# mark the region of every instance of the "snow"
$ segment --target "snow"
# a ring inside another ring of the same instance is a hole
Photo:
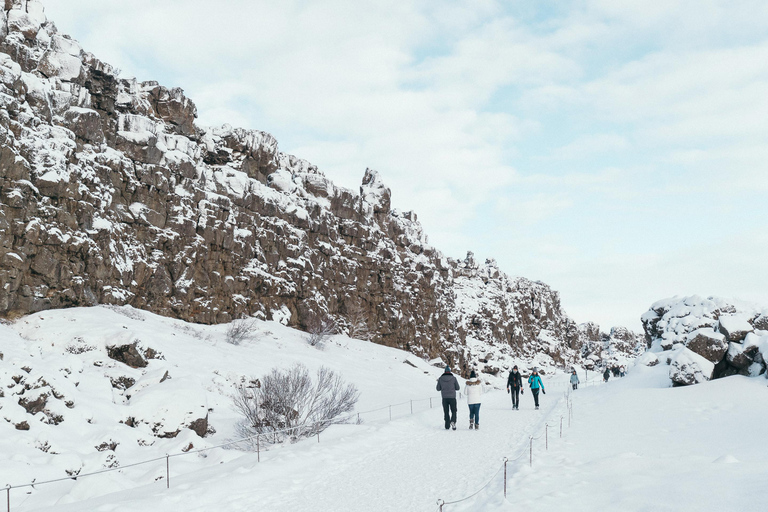
[[[756,497],[768,493],[768,468],[756,440],[763,439],[768,410],[760,405],[768,399],[765,380],[736,376],[687,387],[670,388],[667,366],[634,366],[627,377],[597,384],[595,372],[584,377],[581,388],[572,393],[573,415],[569,428],[565,395],[567,375],[544,376],[548,393],[541,396],[542,408],[534,411],[529,392],[521,395],[521,411],[512,411],[507,393],[493,389],[483,396],[479,431],[467,430],[467,405],[460,399],[458,431],[444,431],[434,381],[443,370],[405,352],[341,336],[334,337],[322,351],[307,345],[304,334],[274,322],[257,321],[253,338],[236,347],[223,342],[226,326],[195,326],[130,308],[104,306],[42,312],[0,327],[0,383],[5,395],[0,401],[1,428],[0,449],[7,459],[0,468],[0,483],[23,484],[121,465],[120,471],[11,491],[11,507],[46,511],[110,510],[156,512],[171,510],[380,511],[435,510],[437,499],[452,502],[484,489],[471,499],[445,506],[445,511],[546,510],[763,510]],[[235,382],[301,361],[310,369],[326,364],[359,387],[362,422],[333,426],[316,438],[260,453],[217,448],[199,455],[193,451],[225,442],[233,437],[237,418],[229,399]],[[105,347],[133,342],[160,353],[143,368],[130,368],[107,357]],[[170,440],[156,437],[207,414],[215,432],[202,439],[186,427]],[[48,392],[49,411],[30,415],[18,403],[20,387],[29,388],[22,396],[29,399]],[[170,458],[170,489],[166,489],[164,454],[181,454],[192,444],[193,454]],[[125,390],[114,388],[109,379],[131,377],[137,382]],[[502,457],[508,457],[507,500],[503,499]],[[30,431],[16,431],[11,422],[28,421]],[[43,422],[53,413],[63,417],[58,426]],[[143,466],[124,467],[153,457],[161,459]],[[752,334],[746,342],[761,346],[764,339]],[[133,428],[119,422],[131,417],[137,421]],[[527,461],[533,435],[533,465]],[[547,428],[548,449],[540,436]],[[562,417],[564,438],[558,437]]]

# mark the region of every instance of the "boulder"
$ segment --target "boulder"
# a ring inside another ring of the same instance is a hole
[[[133,343],[117,346],[107,347],[107,352],[109,357],[117,361],[127,365],[133,368],[141,368],[146,367],[148,363],[139,350],[138,350],[135,342]]]
[[[208,414],[206,416],[193,421],[189,424],[188,428],[194,431],[201,438],[206,436],[208,429]]]
[[[635,365],[639,364],[651,367],[655,366],[659,364],[659,360],[656,354],[649,352],[645,352],[635,360]]]
[[[675,386],[691,385],[707,381],[711,379],[714,371],[714,364],[703,357],[684,347],[681,347],[671,356],[669,376]]]
[[[688,334],[685,345],[689,349],[705,358],[713,363],[716,363],[722,360],[728,348],[728,343],[724,335],[709,328],[702,328]]]
[[[722,315],[719,319],[719,329],[729,342],[739,342],[743,341],[747,334],[754,331],[754,327],[749,322],[747,316],[738,314],[736,315]]]
[[[748,368],[754,361],[752,357],[744,350],[744,345],[737,343],[729,343],[726,358],[729,364],[740,371]]]
[[[752,323],[756,330],[768,331],[768,314],[762,314],[754,319]]]

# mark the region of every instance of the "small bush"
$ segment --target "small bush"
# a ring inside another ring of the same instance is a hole
[[[338,326],[334,320],[327,316],[319,316],[315,315],[310,318],[307,324],[308,336],[307,340],[310,345],[320,348],[330,337],[338,332]]]
[[[271,373],[259,379],[250,379],[250,385],[245,384],[238,386],[234,398],[234,406],[244,416],[238,432],[244,437],[262,434],[261,443],[274,443],[289,440],[293,441],[320,433],[332,424],[341,422],[339,417],[353,409],[359,397],[359,392],[354,385],[345,383],[339,375],[324,366],[317,371],[314,381],[305,365],[297,364],[287,370],[272,369]]]
[[[245,341],[253,337],[256,331],[256,319],[242,319],[231,322],[227,328],[225,335],[225,340],[229,343],[235,345],[239,345]]]

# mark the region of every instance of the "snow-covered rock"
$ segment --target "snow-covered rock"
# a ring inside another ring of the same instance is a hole
[[[675,351],[671,359],[669,375],[674,385],[690,385],[704,382],[711,379],[714,369],[714,364],[703,357],[684,347]]]
[[[731,342],[741,342],[745,338],[747,334],[754,331],[754,326],[750,324],[748,316],[741,314],[743,315],[721,315],[718,320],[719,328],[720,332]]]
[[[681,298],[675,297],[656,302],[641,318],[644,326],[647,345],[650,351],[657,353],[672,351],[677,354],[683,346],[716,366],[708,378],[717,378],[737,374],[753,376],[766,373],[766,364],[762,349],[763,345],[759,343],[762,323],[768,309],[754,304],[715,297],[690,296]],[[674,371],[680,380],[690,380],[691,373],[678,370]]]

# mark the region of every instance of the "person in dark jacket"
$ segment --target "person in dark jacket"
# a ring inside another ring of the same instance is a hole
[[[534,369],[531,375],[528,379],[529,386],[532,392],[535,404],[535,409],[539,409],[539,391],[546,395],[543,383],[538,373],[537,369]]]
[[[611,373],[608,367],[607,366],[603,374],[604,380],[604,382],[608,382]]]
[[[512,399],[513,409],[519,409],[519,394],[523,393],[522,378],[518,370],[517,364],[515,365],[510,372],[507,383],[507,390],[511,395]]]
[[[443,409],[444,413],[445,429],[451,428],[456,431],[456,418],[457,410],[456,391],[460,390],[460,386],[456,377],[452,374],[449,366],[446,366],[445,371],[437,381],[436,390],[441,392]]]

